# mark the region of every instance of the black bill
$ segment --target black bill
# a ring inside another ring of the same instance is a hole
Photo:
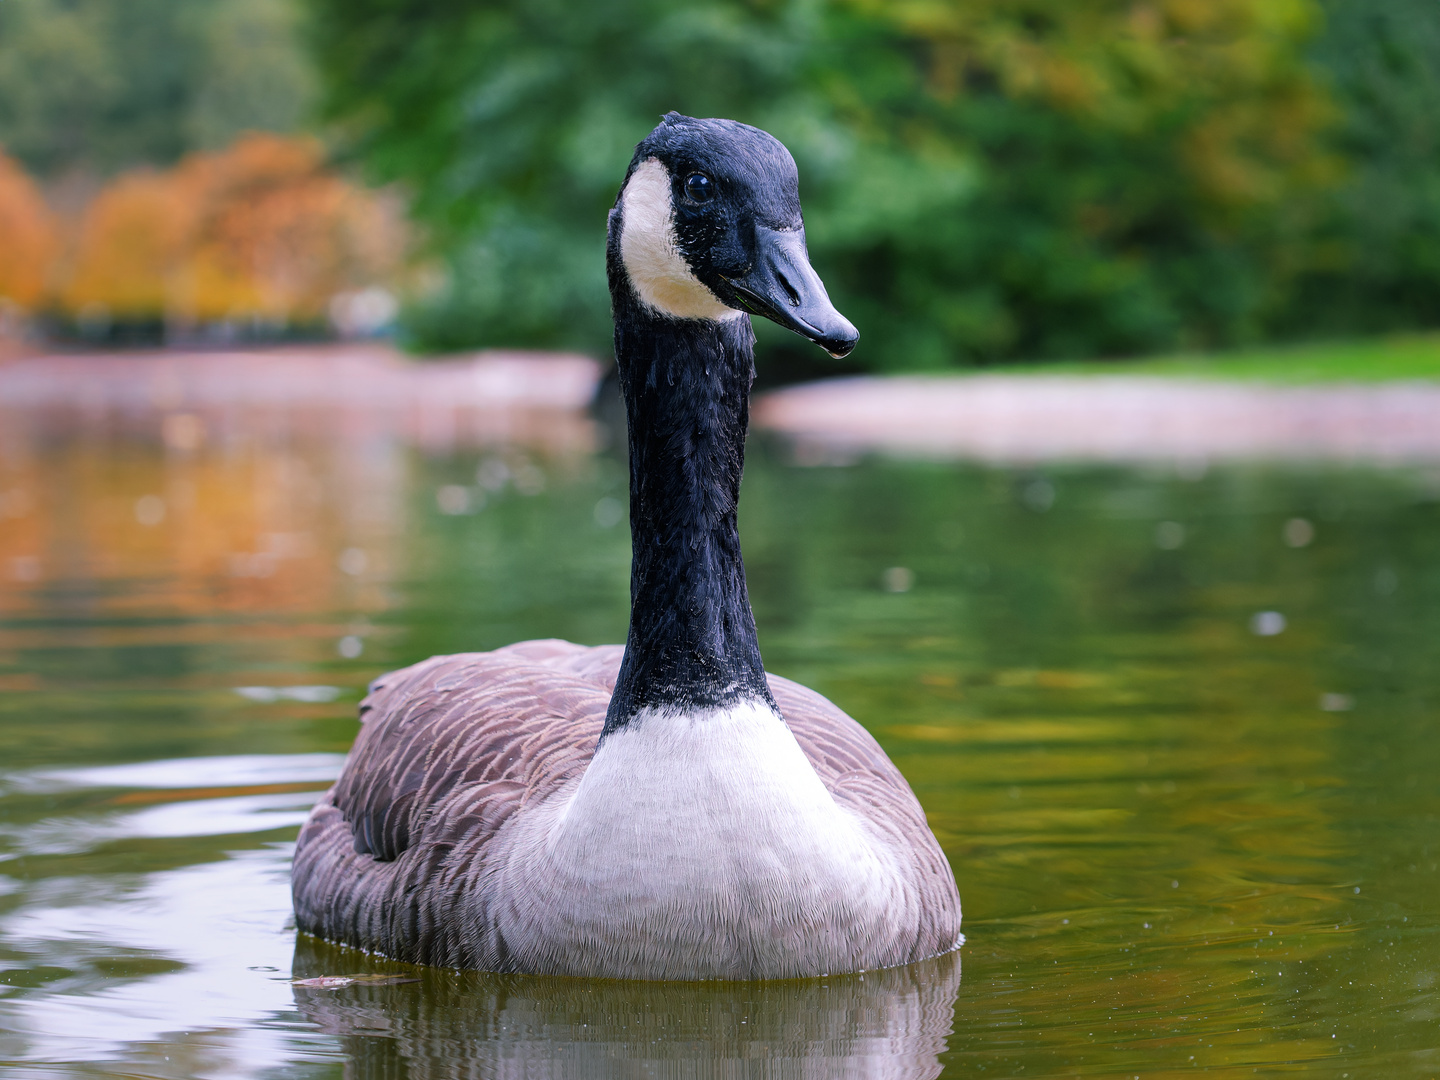
[[[842,358],[850,353],[858,340],[858,331],[831,303],[822,281],[810,264],[803,229],[781,231],[755,225],[756,256],[752,269],[745,276],[723,279],[735,294],[735,305],[794,331],[821,346],[833,357]]]

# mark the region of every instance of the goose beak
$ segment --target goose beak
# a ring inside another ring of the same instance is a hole
[[[831,303],[822,281],[809,262],[803,228],[792,230],[776,230],[756,224],[756,257],[752,269],[742,276],[723,279],[736,295],[737,305],[753,314],[763,316],[799,334],[824,348],[832,357],[843,358],[851,352],[858,339],[858,331]]]

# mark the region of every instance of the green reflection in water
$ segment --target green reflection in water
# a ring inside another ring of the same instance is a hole
[[[763,988],[669,988],[421,972],[303,940],[287,930],[286,860],[296,824],[350,742],[360,687],[380,671],[430,655],[549,635],[595,643],[623,637],[628,566],[623,465],[606,457],[556,457],[517,448],[426,457],[390,444],[317,449],[300,442],[175,460],[137,445],[52,445],[4,467],[0,490],[33,489],[29,512],[0,524],[0,993],[0,1059],[14,1075],[489,1075],[506,1062],[522,1075],[587,1075],[659,1070],[777,1075],[919,1075],[1246,1075],[1300,1065],[1325,1076],[1432,1077],[1440,1072],[1440,575],[1435,477],[1420,470],[1050,468],[1023,470],[890,462],[799,469],[777,448],[755,447],[741,513],[749,576],[768,667],[819,689],[870,727],[914,785],[957,871],[967,914],[963,983],[957,966]],[[401,972],[419,982],[292,987],[295,977]],[[166,522],[143,526],[129,508],[151,490],[167,499]]]

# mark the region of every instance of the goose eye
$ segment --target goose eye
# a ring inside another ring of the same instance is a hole
[[[703,203],[713,200],[715,193],[715,186],[710,177],[700,173],[694,173],[687,177],[684,183],[685,193],[693,202]]]

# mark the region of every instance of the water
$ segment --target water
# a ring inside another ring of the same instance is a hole
[[[594,644],[624,637],[628,550],[620,463],[588,451],[585,421],[563,438],[418,449],[361,425],[318,433],[261,415],[168,448],[144,424],[67,427],[10,415],[0,439],[0,1064],[5,1077],[876,1076],[1245,1076],[1302,1068],[1326,1078],[1440,1076],[1440,659],[1440,488],[1434,471],[1246,466],[1004,469],[882,461],[800,468],[782,446],[754,445],[741,514],[749,576],[768,667],[819,689],[868,725],[913,784],[959,876],[969,940],[957,957],[892,972],[773,985],[641,985],[426,971],[295,938],[286,871],[295,830],[353,738],[360,687],[380,671],[431,655],[551,635]]]

